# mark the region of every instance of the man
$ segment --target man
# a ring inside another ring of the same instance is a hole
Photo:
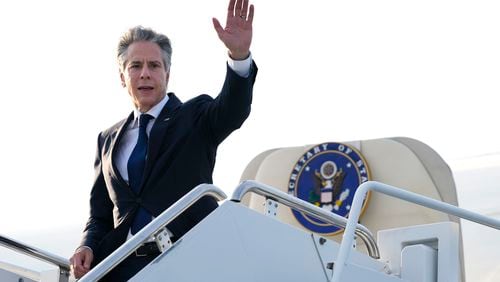
[[[225,29],[214,17],[213,24],[218,36],[228,49],[229,58],[225,82],[220,94],[214,99],[207,95],[201,95],[183,104],[173,93],[166,93],[170,71],[171,48],[169,39],[163,35],[141,27],[132,28],[121,39],[118,48],[118,57],[122,86],[127,89],[135,108],[133,112],[125,119],[99,134],[95,168],[96,174],[90,197],[90,216],[85,228],[81,244],[70,259],[73,274],[79,278],[167,208],[200,183],[211,183],[217,147],[231,132],[240,127],[250,112],[253,84],[258,70],[250,55],[254,8],[245,0],[230,0]],[[202,199],[166,227],[173,241],[179,238],[217,207],[216,200],[207,197]],[[105,279],[111,281],[124,281],[129,279],[158,255],[159,251],[153,243],[146,243],[111,272]]]

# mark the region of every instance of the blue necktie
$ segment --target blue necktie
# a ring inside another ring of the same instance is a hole
[[[129,180],[129,184],[133,192],[138,196],[140,195],[140,185],[142,181],[146,161],[148,142],[148,138],[146,130],[149,120],[153,118],[151,115],[145,114],[141,114],[139,120],[139,132],[136,146],[134,148],[128,161],[127,167]],[[131,233],[134,234],[140,230],[152,220],[152,215],[141,206],[140,206],[132,224]]]

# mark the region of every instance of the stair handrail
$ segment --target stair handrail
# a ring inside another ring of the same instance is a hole
[[[310,203],[288,194],[276,188],[259,182],[254,180],[245,180],[237,187],[233,193],[231,200],[239,203],[245,195],[250,192],[269,198],[279,203],[287,206],[293,209],[297,210],[334,225],[338,227],[345,228],[347,224],[347,219],[332,212],[327,211]],[[355,234],[363,241],[367,248],[368,254],[373,258],[377,260],[380,256],[379,250],[373,235],[366,227],[360,224],[355,224]]]
[[[349,255],[354,238],[354,232],[361,212],[363,201],[368,191],[374,191],[403,200],[465,219],[500,230],[500,220],[482,215],[462,208],[402,189],[375,181],[367,181],[360,185],[356,191],[353,200],[347,225],[343,235],[341,245],[335,261],[331,282],[340,282],[342,273]]]
[[[59,269],[59,281],[62,282],[68,281],[70,271],[70,267],[69,260],[67,259],[51,253],[29,245],[8,237],[0,235],[0,245],[12,250],[29,256],[51,264],[56,265]]]
[[[212,184],[200,184],[186,194],[158,216],[156,218],[123,244],[111,254],[97,265],[80,279],[79,282],[90,282],[97,281],[103,277],[116,266],[131,254],[139,247],[157,233],[178,216],[204,196],[210,196],[219,201],[226,199],[227,197],[221,189]]]

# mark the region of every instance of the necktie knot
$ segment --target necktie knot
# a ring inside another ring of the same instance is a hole
[[[141,114],[139,118],[139,128],[141,129],[145,129],[150,120],[154,117],[148,114]]]

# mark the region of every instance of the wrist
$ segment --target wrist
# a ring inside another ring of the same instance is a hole
[[[79,246],[75,251],[75,253],[79,252],[85,249],[86,249],[90,250],[93,255],[93,251],[92,248],[91,248],[88,246],[82,245],[84,246]]]
[[[229,57],[234,60],[239,61],[247,59],[250,55],[250,51],[242,52],[234,52],[230,50],[228,52]]]

